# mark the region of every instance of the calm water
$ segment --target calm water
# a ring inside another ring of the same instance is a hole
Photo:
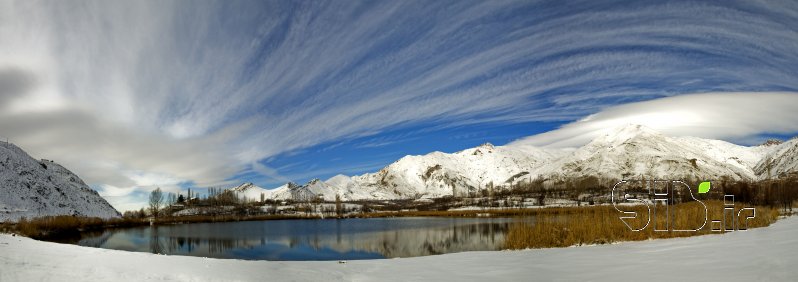
[[[501,250],[509,226],[514,222],[532,219],[508,218],[442,218],[421,217],[413,218],[337,219],[313,220],[282,220],[192,224],[107,230],[103,232],[87,233],[78,241],[78,245],[120,250],[206,257],[258,260],[350,260],[421,256],[468,251]]]

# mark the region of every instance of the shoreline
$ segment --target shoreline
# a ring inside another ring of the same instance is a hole
[[[468,252],[421,257],[372,260],[356,260],[341,264],[334,261],[256,261],[161,255],[94,248],[40,241],[0,233],[0,281],[28,281],[33,280],[56,281],[215,281],[224,280],[247,281],[278,280],[307,281],[331,280],[335,281],[370,280],[390,281],[443,279],[448,280],[494,280],[498,277],[506,281],[522,279],[618,281],[619,272],[629,278],[645,275],[656,281],[719,279],[735,281],[768,280],[788,280],[798,274],[798,269],[792,267],[798,260],[798,221],[798,217],[791,216],[779,220],[769,227],[725,233],[718,236],[700,236],[565,248],[533,249],[512,251]],[[748,260],[747,264],[730,264],[741,259]]]
[[[617,212],[612,206],[597,205],[593,206],[555,206],[536,208],[514,209],[475,209],[448,211],[406,211],[374,212],[342,217],[326,217],[311,214],[306,215],[208,216],[185,216],[156,219],[154,225],[177,225],[197,223],[213,223],[246,221],[354,219],[410,217],[471,218],[491,218],[534,217],[541,222],[534,225],[514,224],[508,232],[512,235],[505,244],[504,249],[567,247],[572,245],[603,244],[616,242],[645,240],[651,238],[689,237],[712,233],[707,226],[696,232],[652,232],[650,227],[642,232],[631,232],[617,217]],[[137,219],[129,218],[106,220],[65,216],[57,216],[21,221],[14,225],[5,224],[1,226],[0,231],[19,233],[33,239],[57,242],[70,242],[87,232],[139,227],[153,225],[146,219]],[[765,207],[757,207],[759,215],[752,222],[751,228],[767,226],[778,219],[778,211]],[[687,224],[697,218],[699,205],[692,203],[677,204],[674,209],[683,212],[677,219],[688,218]],[[708,201],[708,207],[717,207],[706,211],[708,217],[717,218],[722,207],[722,202]],[[644,206],[636,207],[630,206],[634,211],[645,212]],[[659,224],[663,224],[663,218],[651,218]],[[589,227],[601,222],[602,228],[597,229]]]

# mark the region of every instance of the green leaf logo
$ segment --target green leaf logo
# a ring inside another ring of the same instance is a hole
[[[711,187],[711,183],[707,181],[699,184],[698,191],[699,194],[707,193],[710,189]]]

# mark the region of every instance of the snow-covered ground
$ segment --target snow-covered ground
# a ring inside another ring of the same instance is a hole
[[[624,243],[609,245],[537,250],[490,252],[471,252],[412,258],[354,261],[343,264],[333,261],[287,262],[229,260],[160,255],[91,248],[37,241],[0,233],[0,281],[191,281],[412,281],[429,280],[460,281],[464,280],[495,281],[527,281],[540,280],[583,281],[587,280],[602,281],[795,281],[798,277],[798,217],[790,217],[779,221],[770,227],[718,235]]]

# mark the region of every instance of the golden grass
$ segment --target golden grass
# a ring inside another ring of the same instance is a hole
[[[150,223],[148,219],[127,218],[109,219],[69,216],[47,216],[28,220],[24,218],[15,224],[6,223],[1,227],[8,232],[15,232],[25,236],[37,239],[53,239],[65,236],[71,236],[76,235],[85,230],[93,230],[107,228],[127,227],[149,225]],[[195,216],[171,217],[165,217],[157,218],[154,223],[159,225],[170,224],[200,223],[215,222],[246,221],[267,220],[316,218],[318,217],[299,215],[269,215],[247,216],[234,216],[230,215],[218,216],[197,215]]]
[[[0,222],[0,233],[8,233],[13,231],[14,225],[13,223],[7,222],[3,221],[5,222]]]
[[[723,201],[706,201],[707,209],[707,225],[698,231],[680,232],[673,229],[694,229],[700,227],[704,219],[704,208],[700,203],[694,202],[680,204],[670,207],[672,219],[669,231],[654,231],[654,224],[660,229],[665,229],[666,218],[662,216],[652,217],[651,222],[648,227],[639,232],[632,231],[619,219],[620,213],[611,206],[585,207],[567,210],[567,213],[540,213],[536,216],[534,224],[518,223],[511,226],[508,232],[504,248],[511,249],[562,247],[589,244],[602,244],[621,241],[645,240],[652,238],[664,238],[683,237],[716,233],[721,233],[712,230],[712,219],[723,219]],[[777,220],[779,213],[777,209],[766,207],[756,207],[756,217],[748,221],[748,228],[763,227],[769,225]],[[623,208],[636,211],[643,216],[646,211],[645,206]],[[633,227],[640,228],[646,224],[640,215],[641,220],[628,223]],[[661,216],[664,206],[660,205],[657,211]],[[739,220],[736,226],[743,226],[744,220]],[[739,204],[735,206],[735,211],[744,207]]]
[[[14,230],[23,235],[34,238],[42,238],[61,235],[66,233],[77,232],[88,229],[98,228],[103,226],[107,223],[103,219],[97,218],[93,218],[66,216],[48,216],[29,220],[24,217],[15,224]]]

